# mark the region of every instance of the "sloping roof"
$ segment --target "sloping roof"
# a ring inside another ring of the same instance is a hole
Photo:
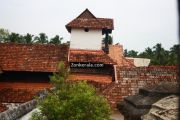
[[[81,13],[77,18],[88,19],[95,19],[96,17],[87,9]]]
[[[63,61],[67,62],[68,52],[68,46],[64,45],[54,45],[34,44],[24,44],[6,43],[0,43],[0,69],[3,71],[25,71],[44,72],[53,72],[57,71],[57,66],[59,62],[59,61]]]
[[[99,29],[108,29],[113,30],[114,28],[113,23],[113,19],[105,18],[97,18],[87,9],[83,12],[76,18],[66,25],[67,30],[70,32],[71,30],[71,28],[84,28]]]
[[[131,59],[127,59],[124,57],[122,57],[122,65],[119,66],[123,66],[130,67],[135,67],[134,62],[135,61]]]
[[[97,63],[112,64],[116,64],[108,55],[103,52],[105,51],[99,50],[83,50],[73,49],[75,50],[70,50],[69,57],[69,62],[88,62]]]

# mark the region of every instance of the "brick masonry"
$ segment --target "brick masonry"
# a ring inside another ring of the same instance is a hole
[[[107,98],[109,102],[112,107],[116,107],[117,103],[123,100],[123,98],[128,97],[126,96],[134,95],[138,92],[139,88],[140,88],[148,86],[152,86],[156,85],[161,82],[177,82],[178,68],[174,66],[161,66],[143,67],[135,67],[137,68],[131,67],[122,67],[118,66],[117,69],[117,75],[118,83],[113,82],[109,84],[104,85],[106,84],[97,85],[98,84],[97,82],[95,86],[97,86],[99,90],[100,88],[101,94],[102,94]]]
[[[91,74],[83,74],[77,73],[75,74],[70,74],[69,79],[72,80],[82,80],[93,81],[101,83],[111,83],[112,81],[112,76],[110,75],[94,74],[95,75]]]

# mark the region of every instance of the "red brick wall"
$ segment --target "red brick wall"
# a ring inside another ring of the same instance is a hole
[[[171,66],[155,66],[151,67],[141,67],[133,68],[121,67],[117,67],[117,73],[118,83],[114,83],[114,82],[109,84],[101,91],[103,95],[107,98],[110,103],[112,107],[116,107],[116,104],[120,101],[124,99],[122,98],[129,96],[129,95],[133,95],[137,93],[139,88],[147,86],[150,86],[155,85],[161,82],[177,82],[177,74],[178,70],[177,67]]]
[[[111,83],[112,81],[112,76],[110,75],[96,74],[87,74],[83,73],[85,74],[77,73],[73,73],[69,75],[69,79],[72,80],[81,80],[92,81],[102,83]]]

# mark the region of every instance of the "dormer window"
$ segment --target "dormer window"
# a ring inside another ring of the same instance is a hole
[[[89,29],[87,28],[84,29],[85,32],[89,32]]]

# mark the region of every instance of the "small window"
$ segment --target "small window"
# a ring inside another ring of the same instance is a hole
[[[89,29],[87,28],[84,29],[85,32],[89,32]]]

